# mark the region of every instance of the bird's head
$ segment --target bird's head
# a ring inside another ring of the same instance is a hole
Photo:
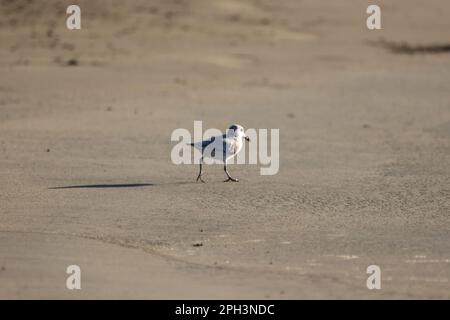
[[[232,124],[227,130],[227,137],[234,137],[240,139],[244,138],[245,140],[250,141],[250,139],[245,133],[244,128],[240,125],[236,124]]]

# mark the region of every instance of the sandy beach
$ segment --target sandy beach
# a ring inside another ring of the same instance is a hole
[[[368,1],[259,0],[73,1],[81,7],[82,30],[66,29],[66,1],[0,1],[0,299],[101,299],[105,298],[146,299],[335,299],[450,298],[450,19],[450,1],[377,1],[382,10],[382,30],[366,29]],[[239,183],[224,183],[223,166],[206,166],[204,184],[195,182],[199,166],[172,164],[170,134],[177,128],[193,129],[194,120],[202,120],[204,128],[225,129],[234,122],[249,128],[280,129],[280,169],[277,175],[261,176],[259,165],[229,165],[230,172],[241,179]],[[66,267],[73,264],[81,266],[81,290],[66,289]],[[382,273],[382,289],[370,291],[366,286],[368,265],[378,265]]]

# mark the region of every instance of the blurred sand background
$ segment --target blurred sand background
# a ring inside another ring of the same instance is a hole
[[[450,298],[450,2],[442,0],[362,1],[265,0],[69,1],[0,1],[0,298],[268,298],[281,299],[320,298]],[[193,120],[202,120],[205,128],[225,128],[233,122],[248,128],[280,128],[280,173],[274,176],[259,176],[259,165],[230,165],[230,172],[242,180],[238,183],[225,183],[222,166],[206,167],[206,184],[195,183],[198,168],[194,165],[176,166],[170,162],[171,132],[178,127],[193,130]],[[81,6],[82,30],[69,32],[65,25],[67,6],[73,3]],[[78,264],[82,271],[82,290],[69,291],[65,287],[67,265]],[[380,4],[383,30],[366,30],[367,5]],[[381,266],[382,290],[366,289],[366,267],[373,264]]]

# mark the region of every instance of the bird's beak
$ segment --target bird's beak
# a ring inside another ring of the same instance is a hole
[[[251,139],[247,136],[245,136],[245,140],[249,142],[250,140]]]

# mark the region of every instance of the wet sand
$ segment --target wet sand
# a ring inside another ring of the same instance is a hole
[[[443,1],[411,1],[381,2],[383,30],[369,32],[365,26],[367,2],[321,3],[314,1],[283,1],[279,6],[270,1],[223,1],[110,1],[107,9],[98,1],[79,1],[82,11],[82,30],[69,32],[65,27],[65,7],[52,0],[35,3],[1,1],[0,23],[0,298],[274,298],[279,299],[324,298],[450,298],[450,54],[447,50],[450,6]],[[222,166],[206,166],[205,184],[195,183],[197,165],[172,165],[170,133],[178,127],[193,130],[193,120],[203,120],[203,126],[224,129],[233,122],[248,128],[280,128],[280,172],[274,176],[260,176],[258,165],[231,165],[230,172],[242,180],[238,183],[225,183]],[[82,290],[69,292],[65,287],[67,265],[78,264],[82,271]],[[382,270],[382,290],[366,289],[366,267],[375,264]]]

